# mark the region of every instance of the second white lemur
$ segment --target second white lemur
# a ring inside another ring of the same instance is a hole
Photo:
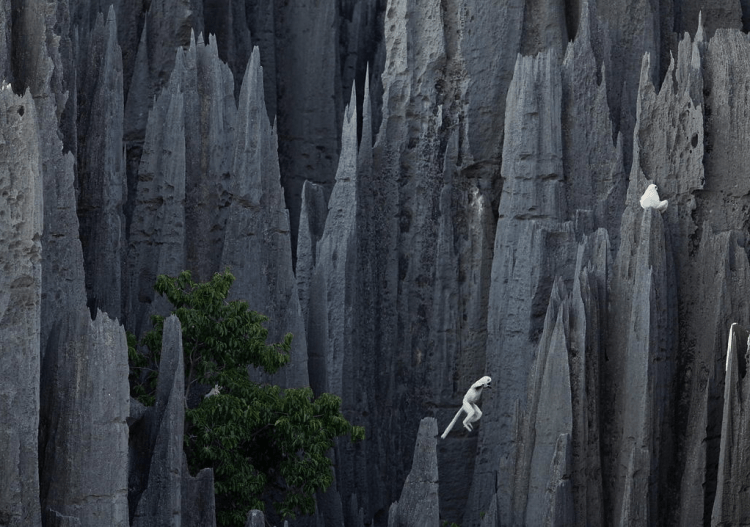
[[[481,396],[482,392],[485,387],[490,388],[491,378],[488,376],[484,376],[473,384],[464,396],[462,406],[458,411],[453,419],[441,436],[442,440],[446,437],[452,429],[457,421],[462,411],[466,412],[467,415],[463,422],[464,427],[469,431],[473,430],[472,424],[480,419],[482,415],[480,408],[475,404]]]

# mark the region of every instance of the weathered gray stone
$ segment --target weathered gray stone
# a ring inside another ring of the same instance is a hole
[[[78,117],[79,149],[77,171],[79,192],[78,211],[86,277],[88,304],[92,310],[98,308],[115,318],[122,318],[122,274],[124,262],[125,226],[123,207],[127,194],[124,153],[122,148],[124,99],[123,95],[121,50],[117,43],[117,31],[114,8],[110,7],[106,25],[100,14],[93,30],[88,55],[88,62],[79,92],[80,113]]]
[[[68,95],[63,89],[63,71],[59,48],[60,38],[53,32],[57,22],[57,9],[45,9],[33,2],[21,2],[14,14],[12,55],[16,90],[23,91],[27,86],[35,100],[39,142],[40,165],[43,175],[45,216],[42,243],[46,255],[42,260],[41,356],[45,356],[53,328],[72,311],[86,304],[81,246],[79,239],[74,182],[75,157],[70,153],[64,153],[59,131],[61,115]]]
[[[729,452],[745,448],[742,437],[721,450],[728,323],[750,321],[747,227],[750,191],[743,171],[747,160],[748,39],[736,29],[748,1],[606,2],[347,0],[332,3],[235,1],[211,7],[192,0],[121,1],[114,5],[127,101],[123,114],[130,184],[124,215],[131,228],[122,244],[163,243],[158,235],[131,236],[132,224],[143,225],[137,184],[150,107],[173,88],[182,99],[182,124],[160,113],[152,130],[183,127],[184,159],[162,167],[184,163],[183,231],[167,252],[185,259],[169,273],[189,268],[200,281],[223,268],[222,255],[232,252],[234,271],[244,275],[241,298],[267,298],[253,307],[269,315],[279,332],[294,331],[296,343],[326,342],[314,353],[333,356],[330,334],[351,345],[330,371],[341,372],[344,415],[369,429],[366,443],[335,449],[336,483],[314,521],[322,525],[358,521],[352,500],[380,525],[403,485],[420,417],[450,418],[468,380],[490,373],[498,382],[485,401],[478,433],[455,436],[439,446],[441,519],[467,525],[508,523],[518,486],[516,445],[537,426],[546,433],[525,462],[535,490],[526,497],[546,507],[543,523],[569,522],[572,499],[577,524],[710,523],[714,502],[725,512],[736,478],[717,484],[718,473],[727,474]],[[116,70],[98,67],[103,57],[116,58],[113,25],[95,24],[110,5],[103,0],[17,1],[0,8],[0,72],[20,94],[28,86],[35,101],[44,192],[40,354],[56,365],[82,319],[86,296],[80,238],[85,250],[88,297],[117,296],[115,242],[96,239],[111,226],[89,219],[90,209],[117,216],[118,208],[91,193],[89,159],[117,151],[117,118],[103,126],[87,104]],[[261,168],[273,185],[254,223],[237,224],[235,156],[238,121],[233,91],[251,54],[247,42],[260,45],[265,78],[261,109],[271,121],[258,121],[267,154]],[[544,415],[523,427],[535,383],[529,380],[555,277],[561,276],[569,375],[556,390],[569,382],[572,430],[569,441],[543,427]],[[341,147],[361,132],[352,221],[329,233],[325,264],[315,259],[320,234],[311,214],[326,208]],[[647,181],[655,181],[670,205],[664,215],[651,217],[650,237],[661,221],[664,244],[651,239],[652,254],[674,259],[674,268],[654,265],[651,284],[661,297],[647,298],[644,217],[636,202]],[[313,272],[334,276],[333,248],[347,231],[356,266],[336,291],[350,292],[346,309],[303,288]],[[239,243],[236,233],[250,224],[255,237],[270,232],[294,240],[303,180],[320,183],[301,223],[296,278],[288,272],[295,260],[287,246],[267,244],[263,258],[255,261],[257,245]],[[623,355],[624,342],[646,342],[633,328],[662,340],[674,355],[649,365],[647,378],[663,380],[655,388],[640,384],[644,355]],[[121,276],[127,286],[142,279],[144,299],[150,298],[159,259],[144,252]],[[63,371],[56,385],[39,385],[46,405],[54,403],[75,380]],[[57,510],[46,513],[49,525],[85,524],[79,515]],[[336,314],[334,325],[305,325],[312,302],[316,321]],[[45,412],[37,412],[46,438],[57,426]],[[128,413],[134,432],[145,423],[134,403]],[[149,464],[136,464],[140,485],[145,487]],[[540,445],[553,449],[553,458],[542,464]],[[210,25],[217,37],[192,39]],[[354,83],[359,101],[344,109]],[[354,134],[352,119],[354,106],[363,121]],[[276,310],[283,305],[292,313],[290,324]],[[157,191],[154,201],[173,199],[168,191]],[[302,364],[309,353],[296,350],[295,365]],[[33,436],[32,421],[18,428]],[[380,130],[374,150],[369,132]],[[58,375],[41,365],[41,377]],[[518,60],[518,52],[543,55]],[[294,283],[302,305],[294,307]],[[614,273],[607,260],[620,257]],[[269,281],[265,293],[252,288]]]
[[[477,164],[487,163],[485,178],[489,180],[495,177],[501,161],[507,91],[512,81],[517,54],[521,49],[525,4],[523,0],[512,0],[505,2],[484,2],[480,0],[464,0],[461,7],[457,6],[447,12],[459,19],[451,25],[458,26],[461,56],[465,62],[467,90],[462,98],[465,102],[468,123],[467,141],[472,160]],[[471,30],[459,22],[462,8],[471,24]],[[449,43],[452,39],[451,32],[447,32]],[[496,53],[500,49],[506,50],[502,53]]]
[[[335,394],[347,400],[351,400],[354,387],[350,385],[344,394],[345,373],[350,367],[345,357],[352,355],[356,333],[352,315],[356,299],[357,269],[357,197],[358,185],[357,172],[356,95],[354,90],[345,117],[342,145],[336,177],[336,181],[329,200],[324,232],[316,247],[315,271],[310,286],[309,326],[313,331],[308,338],[311,384],[317,393],[326,392]]]
[[[547,490],[547,512],[544,522],[545,526],[563,527],[573,525],[576,517],[573,496],[572,484],[570,480],[570,472],[572,468],[571,449],[571,438],[569,434],[561,434],[556,442],[553,459],[549,468],[550,478]]]
[[[724,406],[723,413],[716,493],[711,516],[711,526],[730,525],[741,525],[750,522],[750,505],[744,498],[746,494],[746,481],[750,460],[747,454],[747,441],[750,433],[746,411],[748,400],[750,378],[747,376],[748,346],[748,338],[750,334],[747,329],[735,323],[730,327],[725,368]]]
[[[28,90],[23,97],[15,96],[7,83],[0,87],[0,208],[0,374],[0,420],[3,424],[0,434],[0,473],[3,483],[0,487],[0,522],[9,526],[40,525],[38,450],[38,435],[40,400],[40,356],[42,265],[41,240],[43,228],[42,171],[34,101]]]
[[[592,15],[588,0],[584,0],[578,32],[575,39],[567,48],[561,70],[562,90],[562,121],[563,161],[566,184],[567,206],[571,214],[577,210],[590,210],[593,215],[592,221],[595,226],[608,228],[614,247],[618,245],[619,226],[625,202],[626,180],[622,165],[622,138],[621,133],[613,145],[613,130],[607,98],[607,72],[598,67],[594,53],[594,37],[591,26],[597,19]]]
[[[654,523],[659,512],[658,502],[666,492],[673,445],[669,427],[674,401],[669,389],[676,364],[676,280],[670,240],[662,216],[653,209],[641,210],[639,205],[631,202],[623,216],[620,247],[611,284],[608,357],[602,372],[607,381],[603,388],[607,403],[603,415],[603,432],[609,437],[602,454],[607,461],[603,468],[604,493],[610,497],[613,509],[605,512],[605,521],[621,525],[646,525]],[[631,188],[637,179],[631,176]],[[645,485],[647,480],[655,480],[653,484]]]
[[[4,3],[0,8],[0,80],[6,83],[13,84],[13,80],[11,66],[12,37],[11,32],[11,4]]]
[[[569,39],[567,33],[565,7],[565,2],[558,0],[547,1],[532,0],[525,2],[523,20],[523,38],[519,52],[523,55],[533,55],[549,49],[555,49],[558,53],[558,57],[562,56],[562,52]]]
[[[166,85],[175,66],[175,49],[179,46],[189,46],[193,32],[199,34],[203,32],[202,23],[202,4],[196,0],[155,0],[149,4],[143,22],[143,27],[139,40],[124,112],[125,120],[125,141],[142,142],[145,138],[148,119],[154,96]],[[131,46],[137,43],[129,42]]]
[[[43,521],[55,525],[93,525],[102,523],[120,527],[128,526],[128,420],[130,409],[126,337],[123,327],[98,310],[96,320],[91,320],[87,309],[82,304],[77,311],[70,312],[59,324],[42,363],[41,383],[46,389],[42,392],[41,409],[42,420],[39,431],[40,475],[40,490]]]
[[[185,269],[185,135],[184,98],[179,89],[183,65],[182,54],[178,52],[174,71],[169,84],[156,101],[150,113],[143,153],[138,171],[138,183],[134,199],[135,204],[129,230],[127,264],[128,279],[126,285],[127,323],[138,337],[151,328],[149,318],[154,313],[167,314],[169,307],[168,301],[155,293],[153,287],[159,273],[175,276]]]
[[[529,425],[533,430],[523,444],[522,451],[529,451],[528,464],[528,483],[520,489],[522,500],[526,502],[524,524],[529,525],[542,525],[551,511],[552,496],[548,494],[548,488],[552,489],[554,495],[562,475],[554,473],[553,459],[558,455],[558,437],[567,437],[566,445],[572,432],[573,414],[566,330],[569,325],[569,302],[562,303],[558,307],[550,300],[551,314],[548,310],[549,323],[545,320],[545,331],[542,335],[529,389],[533,391],[528,398]],[[562,282],[558,280],[551,296],[558,302],[562,302]],[[560,470],[567,475],[571,467],[567,466]]]
[[[309,326],[309,316],[310,290],[312,279],[316,264],[316,245],[324,233],[327,210],[327,206],[323,187],[306,180],[302,191],[300,221],[297,242],[297,255],[295,272],[302,315],[305,322],[309,343],[311,339],[310,332],[314,329]]]
[[[703,230],[694,265],[690,272],[695,277],[690,289],[683,289],[686,298],[699,298],[686,315],[686,323],[689,339],[684,346],[688,353],[683,360],[687,384],[683,403],[677,408],[686,414],[684,422],[678,422],[685,444],[682,456],[683,473],[680,488],[680,520],[682,525],[690,525],[693,518],[710,518],[714,494],[717,484],[718,459],[720,448],[725,370],[725,356],[717,350],[721,346],[727,349],[726,334],[734,316],[741,320],[750,320],[750,306],[746,295],[732,284],[742,283],[750,277],[750,264],[745,254],[746,235],[736,231],[714,233],[706,222]]]
[[[405,481],[397,507],[395,523],[389,525],[396,527],[430,527],[439,524],[438,471],[436,446],[438,433],[437,422],[434,418],[425,418],[421,421],[414,451],[414,457],[411,470]]]
[[[164,322],[155,405],[148,409],[144,418],[149,436],[149,443],[152,447],[150,453],[150,464],[146,486],[139,498],[131,524],[136,527],[165,526],[180,527],[183,507],[181,503],[183,479],[183,439],[185,408],[185,391],[181,324],[175,315],[171,315]]]
[[[268,120],[263,100],[263,75],[257,47],[252,55],[243,81],[237,118],[231,179],[229,183],[228,210],[221,264],[222,268],[228,267],[237,279],[230,292],[230,297],[248,301],[250,308],[270,317],[268,342],[279,342],[288,331],[294,335],[291,353],[291,362],[274,377],[275,383],[285,386],[305,386],[309,384],[307,368],[307,349],[305,331],[292,264],[288,212],[285,208],[279,173],[276,132]]]
[[[275,53],[277,106],[276,121],[286,140],[279,142],[279,159],[281,182],[290,213],[291,240],[296,244],[302,189],[305,179],[321,184],[330,192],[335,176],[339,150],[339,132],[341,124],[341,115],[347,94],[341,94],[339,86],[339,66],[335,52],[339,44],[338,2],[312,3],[306,0],[293,0],[286,2],[277,2],[273,22],[286,29],[282,32],[277,32]],[[261,81],[259,88],[264,89]]]
[[[573,424],[570,449],[572,460],[572,471],[570,477],[575,507],[575,516],[580,524],[604,524],[603,511],[604,503],[601,470],[601,402],[599,396],[602,381],[601,370],[605,355],[605,343],[607,326],[608,288],[610,268],[610,243],[606,230],[600,229],[593,234],[584,238],[579,247],[572,293],[569,338]]]
[[[197,84],[195,95],[200,97],[199,107],[192,111],[186,107],[186,193],[185,216],[187,232],[192,234],[186,238],[187,268],[193,272],[196,280],[205,281],[220,269],[220,260],[223,243],[223,232],[225,220],[224,208],[226,177],[231,171],[235,119],[237,111],[233,93],[233,78],[228,66],[219,60],[215,36],[210,36],[208,45],[204,45],[199,35],[197,44],[191,44],[191,50],[195,48],[197,68],[192,72],[196,79],[183,83],[182,90],[189,93],[191,84]]]
[[[182,510],[181,517],[181,527],[216,527],[216,518],[213,469],[208,468],[203,469],[193,478],[189,473],[187,461],[183,456],[181,503]]]
[[[742,30],[742,2],[731,0],[721,0],[709,3],[692,0],[684,2],[679,12],[680,25],[675,28],[678,32],[694,32],[701,19],[704,26],[707,40],[711,39],[717,29],[721,28]]]
[[[659,6],[647,0],[626,0],[622,2],[609,2],[589,0],[589,4],[598,21],[596,26],[601,29],[595,39],[598,63],[603,64],[608,76],[607,81],[607,97],[615,129],[622,133],[625,171],[630,167],[636,117],[637,89],[641,75],[642,57],[646,52],[654,59],[649,63],[648,78],[655,83],[661,71],[666,71],[669,57],[667,44],[671,35],[673,11],[664,12],[664,20],[660,19]]]
[[[563,222],[566,212],[560,120],[561,90],[559,61],[552,50],[532,58],[519,56],[514,77],[508,92],[502,174],[505,181],[500,202],[488,305],[487,372],[502,389],[489,395],[479,437],[480,447],[490,453],[486,459],[515,459],[516,440],[512,434],[514,403],[520,399],[522,410],[526,403],[527,382],[537,338],[541,332],[554,277],[559,276],[566,280],[572,279],[575,263],[576,237],[572,224]],[[468,507],[473,511],[484,510],[494,492],[493,483],[498,478],[501,523],[509,522],[513,464],[502,466],[496,476],[497,464],[480,461],[475,467]]]

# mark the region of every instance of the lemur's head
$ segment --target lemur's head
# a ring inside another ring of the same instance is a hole
[[[484,376],[473,384],[472,387],[477,389],[490,388],[491,388],[491,377],[487,376]]]

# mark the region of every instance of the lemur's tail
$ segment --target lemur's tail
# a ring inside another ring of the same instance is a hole
[[[457,421],[458,421],[460,415],[464,408],[460,408],[446,429],[441,436],[441,439],[445,439],[446,437],[452,429]]]

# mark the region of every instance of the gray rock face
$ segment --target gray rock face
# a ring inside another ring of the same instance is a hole
[[[559,461],[558,454],[568,451],[573,422],[571,389],[565,326],[569,324],[568,306],[554,306],[562,300],[561,281],[556,281],[551,297],[546,321],[529,387],[532,392],[528,400],[528,425],[534,429],[528,438],[532,441],[522,441],[521,445],[528,464],[528,480],[526,492],[520,492],[519,498],[526,501],[524,523],[528,525],[543,525],[546,516],[553,512],[552,504],[563,476],[570,473],[569,461],[564,453]],[[569,496],[567,502],[573,503]],[[547,490],[552,489],[552,496]]]
[[[185,269],[185,139],[184,98],[179,88],[183,65],[182,53],[178,53],[178,59],[168,87],[161,93],[149,115],[149,124],[139,167],[135,203],[129,230],[128,264],[128,321],[137,336],[150,328],[149,316],[155,313],[165,313],[169,307],[168,302],[154,292],[153,287],[159,274],[176,275]]]
[[[357,282],[357,257],[356,244],[358,195],[356,123],[356,96],[353,91],[350,104],[346,113],[339,166],[337,171],[336,182],[330,197],[324,233],[316,245],[315,271],[310,285],[309,326],[312,332],[308,338],[311,363],[310,368],[312,387],[319,392],[333,393],[348,400],[352,399],[351,387],[344,395],[345,371],[350,369],[346,356],[355,348],[356,331],[353,316]]]
[[[389,527],[427,527],[439,524],[438,479],[438,470],[436,446],[438,433],[437,422],[434,418],[425,418],[421,421],[414,451],[414,457],[411,470],[405,481],[400,500],[392,505],[388,523]]]
[[[117,28],[114,9],[110,8],[106,23],[100,15],[92,32],[85,78],[81,82],[78,105],[81,110],[77,125],[80,146],[77,173],[79,193],[78,212],[81,239],[85,241],[83,248],[88,303],[93,308],[98,308],[112,316],[121,318],[122,302],[122,269],[124,262],[125,222],[123,208],[127,195],[124,152],[122,148],[124,103],[122,77],[122,55],[117,40]],[[101,251],[102,246],[112,250]]]
[[[307,334],[309,335],[311,330],[308,317],[309,313],[310,289],[316,262],[316,250],[317,244],[323,234],[327,212],[327,205],[323,187],[308,181],[303,185],[300,218],[300,224],[297,241],[297,260],[295,270],[299,299]],[[311,338],[307,337],[309,343]]]
[[[85,307],[104,309],[138,334],[149,328],[148,315],[161,309],[151,287],[157,274],[191,269],[200,281],[229,264],[238,279],[233,293],[270,317],[271,341],[294,332],[293,365],[278,377],[257,379],[341,394],[345,417],[368,428],[364,444],[336,446],[336,483],[319,501],[317,524],[397,523],[406,512],[404,486],[420,420],[427,415],[447,424],[470,381],[488,373],[496,387],[484,397],[478,431],[454,433],[438,447],[440,521],[476,525],[687,525],[744,521],[742,486],[744,350],[729,326],[750,324],[748,237],[750,198],[747,119],[750,73],[747,1],[576,1],[372,0],[207,3],[188,0],[133,1],[69,0],[43,4],[20,0],[0,6],[0,73],[20,95],[0,92],[0,213],[0,237],[5,245],[0,273],[0,411],[6,420],[0,495],[0,524],[68,525],[123,522],[124,420],[131,423],[131,514],[167,514],[172,523],[212,524],[211,473],[192,478],[183,469],[175,436],[146,427],[146,410],[128,402],[121,329],[101,313],[92,323]],[[670,204],[664,214],[640,210],[637,199],[651,181]],[[138,459],[140,440],[167,463],[152,467],[152,454]],[[103,386],[117,392],[116,402],[98,396]],[[162,484],[171,491],[140,496]]]
[[[293,0],[289,2],[278,2],[274,22],[282,25],[284,31],[277,34],[277,43],[275,51],[278,106],[277,120],[279,129],[289,136],[279,146],[281,171],[284,175],[284,195],[293,212],[290,216],[290,225],[296,237],[302,190],[305,179],[322,184],[330,191],[336,169],[343,102],[339,86],[339,66],[336,51],[339,38],[338,18],[339,2],[314,4],[304,0]],[[298,82],[303,77],[309,82]]]
[[[716,491],[711,518],[711,525],[741,524],[750,521],[750,508],[742,497],[744,493],[742,480],[747,472],[748,459],[744,453],[743,440],[748,435],[747,424],[743,409],[746,408],[748,392],[747,375],[748,330],[736,324],[732,324],[729,334],[725,370],[726,375],[725,380],[724,405],[722,420],[721,440]]]
[[[202,470],[193,478],[189,473],[187,462],[183,457],[182,474],[181,508],[181,527],[216,527],[216,517],[214,491],[214,478],[212,469],[208,468]]]
[[[516,445],[511,431],[514,418],[512,412],[517,399],[525,406],[526,382],[531,366],[536,336],[541,330],[554,275],[570,281],[575,261],[575,232],[572,224],[564,222],[566,211],[560,120],[561,93],[559,63],[553,50],[533,58],[519,56],[513,81],[509,89],[505,123],[506,133],[503,160],[505,179],[499,208],[488,310],[487,372],[503,389],[491,395],[488,401],[498,412],[487,412],[480,435],[480,447],[504,459],[513,459]],[[496,465],[480,463],[475,470],[470,503],[477,508],[488,502],[494,487]],[[501,489],[511,481],[513,465],[502,465],[497,479]],[[509,489],[500,493],[500,509],[510,514],[510,503],[502,503],[512,495]]]
[[[200,35],[195,46],[195,69],[185,69],[184,92],[190,97],[199,99],[199,107],[190,102],[186,119],[186,193],[185,216],[187,232],[191,234],[186,240],[187,268],[196,273],[196,279],[203,281],[210,279],[213,273],[219,271],[225,216],[220,212],[225,204],[224,190],[226,175],[231,172],[236,106],[233,93],[234,80],[228,66],[219,60],[215,37],[209,37],[208,45],[203,45]],[[195,93],[191,93],[191,86],[195,86]],[[193,54],[188,49],[188,57]]]
[[[576,39],[567,47],[561,70],[562,92],[562,112],[563,167],[566,179],[566,193],[568,210],[572,213],[576,211],[589,211],[591,224],[608,230],[613,245],[617,248],[622,209],[627,189],[622,165],[623,157],[622,131],[618,135],[613,145],[613,130],[607,98],[608,76],[612,74],[597,63],[594,51],[596,45],[595,30],[596,18],[588,1],[584,1]]]
[[[184,372],[181,325],[176,316],[172,315],[165,320],[155,405],[148,409],[144,417],[144,426],[148,431],[150,462],[146,487],[138,499],[137,506],[131,524],[138,527],[157,526],[171,526],[180,527],[182,523],[182,489],[185,479],[182,473],[184,467],[183,452],[183,442],[185,399]]]
[[[257,47],[250,58],[240,93],[232,167],[232,177],[228,186],[228,207],[221,267],[229,267],[237,279],[231,291],[232,298],[247,299],[251,308],[271,318],[268,342],[279,342],[288,331],[295,335],[291,352],[291,363],[277,374],[276,382],[284,386],[304,386],[309,384],[307,369],[307,349],[304,323],[291,262],[291,244],[288,213],[284,206],[283,193],[280,183],[276,131],[268,120],[263,98],[263,77]]]
[[[91,320],[86,306],[81,306],[77,313],[73,312],[58,326],[56,341],[43,358],[41,382],[46,389],[42,392],[41,413],[44,417],[39,428],[40,488],[43,521],[56,525],[92,525],[102,522],[108,525],[124,527],[128,525],[127,477],[128,455],[128,429],[126,421],[130,413],[126,338],[123,327],[99,311],[95,320]]]
[[[619,462],[604,468],[605,491],[613,500],[612,522],[624,525],[633,524],[646,525],[655,523],[659,508],[657,504],[668,482],[659,479],[659,475],[665,478],[669,466],[660,467],[660,463],[668,463],[671,458],[671,439],[668,420],[673,402],[666,387],[671,384],[676,358],[676,335],[671,328],[676,328],[676,307],[673,292],[676,287],[670,244],[660,214],[651,209],[637,211],[630,206],[623,217],[621,246],[616,263],[610,302],[614,308],[609,323],[608,362],[603,373],[610,380],[604,391],[613,404],[606,409],[603,424],[604,432],[609,439],[603,455],[619,457]],[[643,512],[634,517],[632,507],[642,507]],[[628,317],[616,317],[613,313],[629,313]],[[657,480],[658,484],[649,484],[648,479]]]
[[[0,339],[2,350],[0,365],[0,419],[4,424],[0,433],[0,472],[4,482],[0,491],[0,522],[8,526],[40,525],[38,449],[40,359],[42,263],[40,242],[43,228],[42,173],[39,161],[39,141],[37,132],[35,104],[29,91],[22,97],[15,96],[6,83],[0,90],[0,103],[3,119],[0,129]]]

